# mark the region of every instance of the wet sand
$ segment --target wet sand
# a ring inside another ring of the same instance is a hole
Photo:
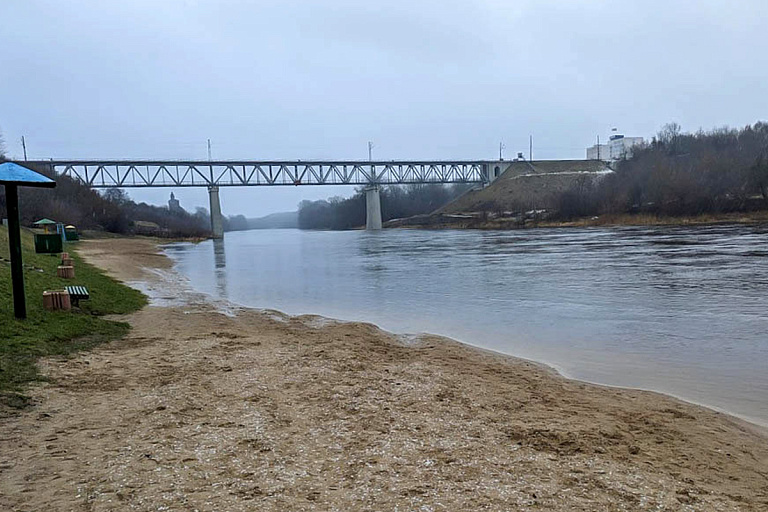
[[[150,240],[106,239],[81,243],[80,253],[125,282],[141,281],[143,288],[164,301],[124,318],[134,326],[127,338],[69,359],[48,359],[42,365],[51,382],[32,389],[37,405],[17,416],[0,420],[0,510],[528,510],[768,510],[768,437],[763,429],[732,417],[655,393],[604,387],[568,380],[535,363],[480,350],[440,337],[402,338],[362,323],[341,323],[314,316],[288,317],[277,312],[221,307],[190,291]]]

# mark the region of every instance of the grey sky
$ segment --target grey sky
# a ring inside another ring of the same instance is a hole
[[[594,0],[380,1],[89,0],[1,0],[0,5],[0,124],[10,155],[21,157],[20,137],[25,134],[31,158],[206,158],[206,138],[212,138],[214,158],[231,159],[367,158],[367,140],[375,141],[375,158],[494,158],[503,139],[509,156],[527,150],[529,133],[534,136],[534,158],[584,158],[584,149],[615,126],[628,135],[651,136],[664,122],[677,121],[686,131],[725,125],[740,126],[768,117],[768,38],[765,34],[768,4],[765,0],[718,1]],[[299,200],[350,194],[353,188],[335,187],[228,188],[222,192],[224,213],[254,216],[295,208]],[[185,208],[208,204],[204,189],[175,190]],[[133,199],[164,203],[170,190],[128,190]]]

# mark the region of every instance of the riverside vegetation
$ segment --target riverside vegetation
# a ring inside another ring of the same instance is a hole
[[[676,123],[666,125],[649,144],[634,148],[632,157],[618,162],[615,172],[596,182],[582,181],[561,196],[557,209],[556,218],[567,220],[586,216],[632,214],[663,217],[680,217],[717,216],[738,213],[750,213],[768,210],[768,123],[760,122],[741,129],[723,128],[684,134]]]
[[[67,280],[56,277],[56,268],[59,263],[58,255],[35,254],[32,234],[23,230],[22,236],[25,288],[27,300],[28,318],[23,321],[16,320],[13,314],[7,227],[0,228],[0,416],[29,403],[24,391],[25,384],[41,378],[37,370],[36,359],[45,356],[64,356],[123,336],[130,330],[127,323],[105,319],[105,315],[127,313],[138,310],[148,302],[141,292],[128,287],[105,275],[102,271],[83,261],[71,247],[67,248],[75,262],[76,280]],[[88,287],[92,298],[81,303],[80,309],[69,312],[51,312],[43,309],[42,294],[45,289],[60,289],[69,284],[76,284]]]

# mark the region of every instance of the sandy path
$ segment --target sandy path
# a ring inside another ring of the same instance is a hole
[[[0,510],[453,510],[768,510],[768,439],[756,428],[730,417],[653,393],[606,388],[563,379],[534,364],[477,350],[445,339],[428,337],[409,344],[368,324],[337,323],[314,317],[286,317],[276,313],[245,310],[228,317],[199,300],[177,307],[149,307],[126,318],[134,327],[128,338],[71,359],[46,361],[45,370],[54,382],[34,389],[38,405],[17,417],[0,420]],[[150,241],[99,240],[85,243],[81,252],[123,280],[150,279],[157,290],[180,290],[172,274],[143,271],[142,266],[169,268],[168,261],[157,255]]]

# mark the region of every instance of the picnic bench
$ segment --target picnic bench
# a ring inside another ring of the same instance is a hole
[[[69,294],[72,305],[79,307],[79,300],[88,300],[90,297],[87,288],[80,286],[66,286],[65,289]]]

